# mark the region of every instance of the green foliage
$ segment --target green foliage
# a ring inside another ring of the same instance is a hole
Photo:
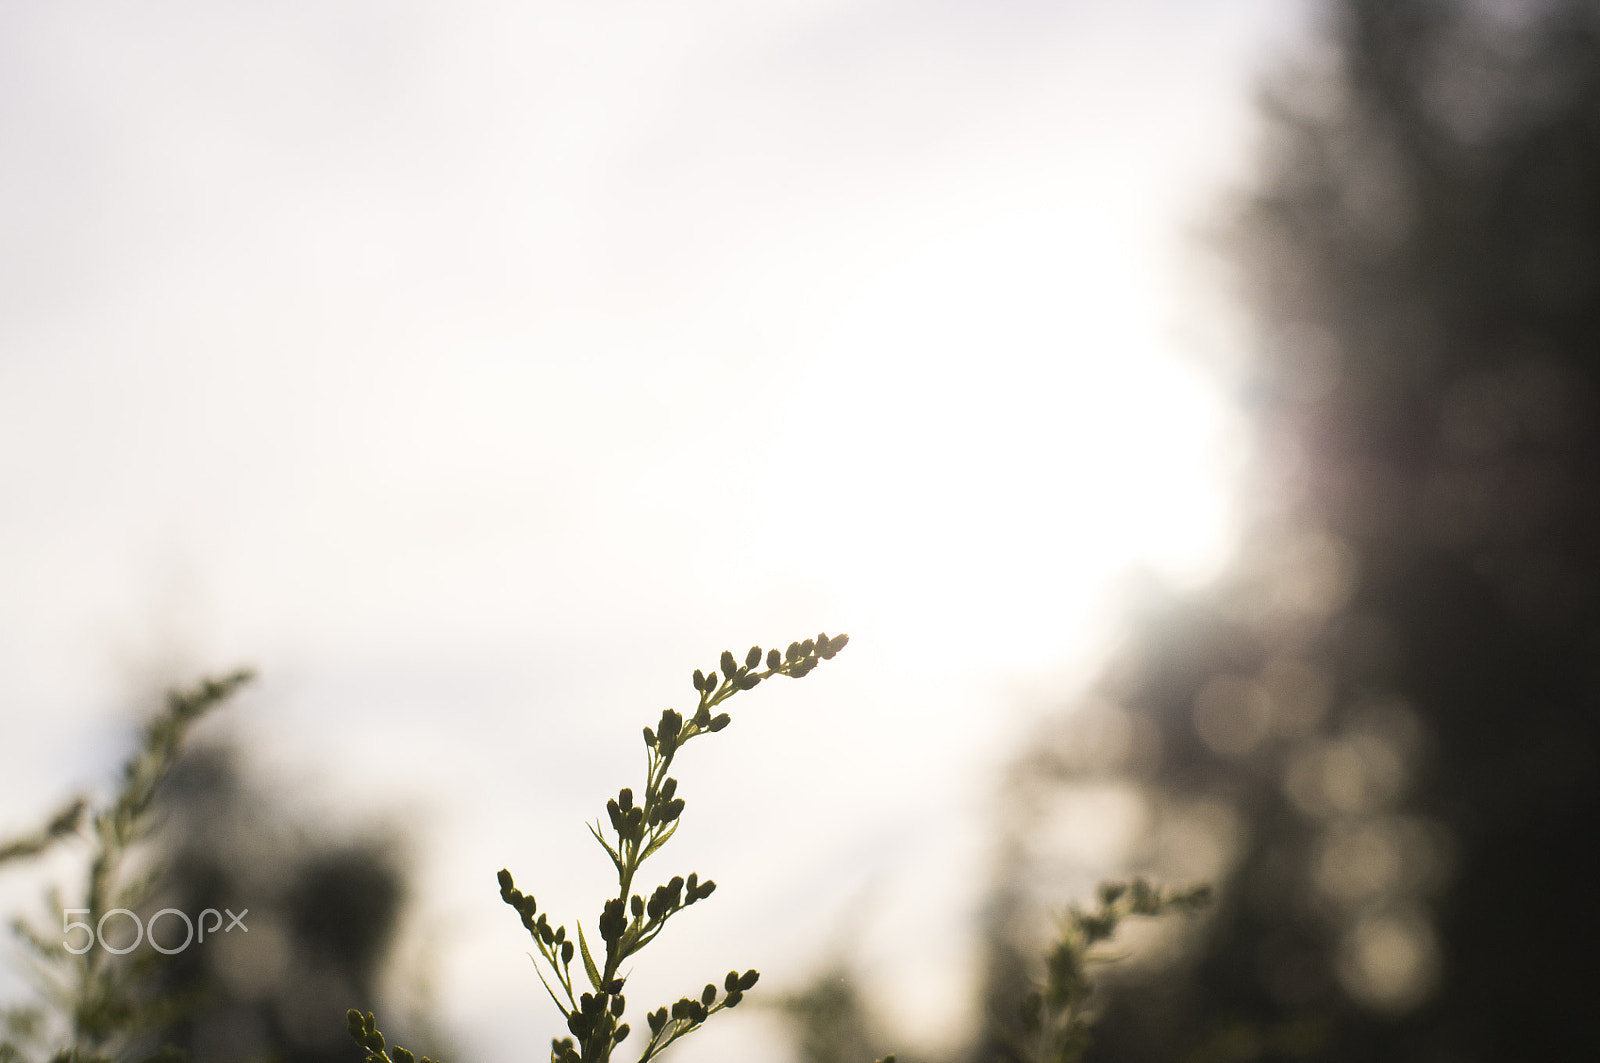
[[[699,705],[689,718],[667,708],[655,727],[642,730],[648,761],[641,795],[626,787],[606,803],[607,820],[587,825],[617,872],[617,895],[606,900],[593,926],[604,949],[597,957],[582,923],[554,925],[531,896],[517,887],[509,869],[497,873],[501,900],[516,911],[536,950],[535,969],[572,1036],[552,1040],[551,1063],[609,1063],[615,1049],[631,1036],[621,965],[656,939],[671,919],[716,890],[714,881],[676,875],[649,893],[634,892],[634,880],[644,862],[660,850],[676,831],[685,807],[676,779],[667,774],[679,750],[691,740],[727,727],[730,716],[716,711],[730,697],[776,675],[800,678],[844,648],[849,636],[821,636],[766,653],[752,646],[741,664],[731,651],[723,651],[717,670],[692,674]],[[1088,965],[1104,958],[1092,950],[1112,937],[1122,919],[1198,909],[1210,897],[1208,886],[1179,891],[1155,887],[1143,879],[1102,885],[1095,910],[1070,909],[1047,959],[1045,984],[1023,1002],[1023,1036],[1010,1039],[1012,1054],[1022,1063],[1077,1063],[1086,1048],[1093,1016],[1085,1007],[1091,988]],[[646,1063],[722,1010],[737,1006],[759,979],[757,970],[729,971],[719,985],[708,981],[701,992],[646,1013],[647,1036],[637,1061]],[[416,1063],[414,1054],[398,1045],[389,1050],[373,1015],[352,1009],[347,1014],[349,1034],[366,1053],[365,1063]],[[876,1063],[895,1063],[891,1054]]]
[[[844,648],[849,637],[823,635],[764,653],[755,646],[740,660],[724,651],[715,670],[693,673],[698,705],[688,716],[667,708],[655,726],[643,728],[647,766],[641,790],[623,788],[606,804],[606,818],[587,825],[617,872],[617,893],[604,901],[590,931],[579,922],[555,925],[505,869],[498,874],[501,899],[515,911],[534,944],[536,971],[571,1035],[552,1041],[551,1063],[606,1063],[630,1036],[623,965],[657,938],[678,913],[712,895],[717,884],[696,874],[675,875],[647,892],[634,887],[642,867],[675,834],[686,807],[676,778],[668,774],[680,750],[692,740],[725,729],[731,720],[722,703],[774,676],[803,677]],[[76,953],[59,934],[16,921],[15,932],[31,952],[44,1006],[9,1008],[0,1027],[0,1063],[156,1063],[183,1058],[171,1047],[151,1048],[152,1035],[184,1011],[188,1002],[159,990],[153,976],[163,956],[149,950],[125,954],[92,947]],[[130,872],[137,851],[157,827],[152,809],[162,783],[171,773],[191,726],[251,678],[244,670],[169,694],[164,709],[147,725],[114,797],[102,808],[76,800],[37,832],[0,845],[0,864],[36,855],[87,830],[92,849],[80,907],[68,910],[56,894],[50,898],[56,919],[85,913],[88,928],[98,928],[104,915],[149,901],[163,871],[149,859]],[[1105,958],[1096,952],[1125,918],[1194,909],[1206,900],[1207,889],[1165,890],[1140,880],[1101,886],[1097,908],[1069,910],[1046,960],[1044,983],[1023,1003],[1021,1035],[1011,1038],[1010,1050],[1019,1063],[1075,1063],[1083,1057],[1091,1024],[1089,965]],[[645,1013],[638,1061],[646,1063],[725,1009],[737,1006],[759,981],[757,970],[732,971],[697,992]],[[372,1063],[418,1063],[414,1052],[387,1042],[373,1014],[349,1010],[348,1031]]]
[[[676,915],[715,892],[715,881],[675,875],[648,893],[635,892],[635,878],[644,862],[659,851],[676,831],[685,807],[676,779],[667,774],[678,752],[693,739],[723,730],[731,722],[728,713],[715,711],[727,700],[773,676],[802,677],[843,649],[849,637],[820,635],[765,654],[753,646],[740,663],[731,651],[723,651],[717,669],[692,675],[699,703],[688,719],[673,709],[664,710],[656,727],[642,730],[647,756],[645,782],[639,795],[625,787],[606,806],[607,820],[588,825],[617,872],[617,894],[605,901],[593,927],[603,951],[597,956],[581,923],[575,921],[573,934],[538,910],[535,898],[516,887],[509,869],[498,874],[501,899],[516,911],[536,947],[535,967],[551,999],[564,1018],[571,1036],[552,1041],[551,1063],[604,1063],[633,1030],[627,1021],[622,964],[654,941]],[[639,1063],[645,1063],[719,1012],[737,1006],[758,981],[758,971],[729,971],[720,983],[708,982],[701,991],[647,1013]],[[396,1045],[391,1056],[372,1016],[349,1011],[350,1036],[367,1052],[366,1063],[415,1063],[412,1054]],[[575,958],[581,962],[576,979],[572,969]]]
[[[1140,877],[1129,883],[1103,883],[1099,888],[1097,906],[1089,911],[1073,905],[1061,921],[1059,936],[1046,957],[1044,982],[1025,997],[1021,1006],[1022,1034],[1008,1038],[1010,1051],[1020,1063],[1077,1063],[1088,1049],[1094,1016],[1086,1007],[1092,988],[1088,967],[1107,958],[1094,949],[1112,938],[1123,919],[1156,916],[1172,912],[1192,912],[1208,902],[1212,891],[1206,886],[1177,890],[1156,887]]]
[[[53,1063],[108,1063],[142,1058],[146,1063],[173,1058],[171,1050],[139,1051],[141,1038],[173,1019],[185,1003],[153,992],[149,985],[160,955],[147,950],[123,956],[95,946],[76,954],[65,946],[65,935],[54,925],[46,932],[18,918],[12,928],[33,958],[35,980],[47,1007],[14,1007],[6,1010],[4,1031],[0,1031],[0,1063],[24,1063],[46,1057]],[[138,749],[124,766],[119,788],[108,804],[89,813],[87,800],[75,801],[36,834],[0,845],[0,862],[37,855],[58,842],[80,836],[86,819],[92,848],[87,879],[74,914],[85,914],[89,928],[97,928],[106,912],[135,908],[150,898],[161,869],[147,866],[132,874],[127,869],[139,847],[157,827],[151,810],[160,786],[174,768],[190,728],[252,677],[243,669],[221,678],[204,680],[191,689],[169,691],[163,710],[145,726]],[[57,892],[49,897],[55,923],[64,929],[68,911]]]
[[[39,855],[62,839],[77,834],[81,827],[88,802],[82,798],[77,798],[66,806],[39,831],[0,844],[0,864]]]

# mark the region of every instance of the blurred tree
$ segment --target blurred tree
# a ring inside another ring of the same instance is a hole
[[[193,915],[207,909],[249,910],[246,932],[220,933],[171,957],[161,969],[162,991],[191,1002],[182,1019],[162,1032],[161,1040],[186,1051],[195,1063],[347,1063],[358,1056],[345,1031],[345,1011],[351,1004],[374,1008],[405,898],[405,882],[393,840],[380,837],[338,842],[291,820],[270,796],[244,785],[232,747],[215,745],[190,749],[163,791],[166,878],[151,911],[168,906]]]
[[[799,1063],[868,1063],[884,1054],[884,1045],[892,1042],[863,1000],[858,980],[841,961],[824,966],[801,990],[782,997],[773,1005],[791,1022]],[[897,1059],[910,1060],[902,1053],[897,1053]]]
[[[1133,793],[1146,826],[1130,859],[1164,877],[1215,877],[1222,902],[1185,951],[1109,985],[1095,1059],[1600,1060],[1600,1031],[1587,1012],[1600,989],[1600,928],[1590,858],[1600,836],[1600,409],[1600,4],[1589,0],[1343,0],[1330,6],[1325,46],[1267,93],[1265,151],[1254,189],[1228,223],[1228,243],[1260,331],[1243,398],[1257,419],[1264,458],[1253,529],[1233,573],[1199,596],[1150,603],[1121,659],[1014,771],[1006,882],[993,907],[990,1006],[1012,1014],[1024,956],[1037,953],[1041,906],[1062,903],[1063,863],[1039,842],[1063,797],[1108,785]]]

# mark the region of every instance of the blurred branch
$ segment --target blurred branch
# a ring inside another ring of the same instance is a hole
[[[40,854],[65,836],[77,833],[82,823],[88,804],[86,798],[78,797],[60,811],[39,831],[0,844],[0,864],[15,860],[26,859]]]

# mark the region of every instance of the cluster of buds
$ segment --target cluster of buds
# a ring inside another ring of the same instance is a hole
[[[717,888],[714,881],[699,882],[697,873],[691,873],[687,880],[676,875],[666,884],[655,889],[646,904],[637,894],[633,898],[632,907],[634,916],[645,914],[653,921],[661,919],[672,912],[709,896]]]
[[[621,1043],[631,1031],[627,1024],[612,1026],[624,1013],[627,1004],[623,995],[603,993],[595,994],[584,992],[579,999],[579,1007],[569,1013],[567,1025],[572,1034],[582,1042],[590,1040],[596,1032],[609,1031],[609,1039],[612,1044]]]
[[[684,997],[669,1007],[664,1006],[646,1016],[652,1035],[652,1043],[660,1040],[663,1044],[702,1024],[713,1011],[737,1006],[744,994],[755,985],[759,978],[759,973],[752,969],[745,972],[729,971],[725,978],[722,999],[718,1001],[718,990],[714,983],[707,983],[698,999]]]
[[[645,727],[643,732],[645,744],[664,756],[670,755],[685,741],[696,733],[721,731],[732,720],[726,712],[711,716],[708,703],[703,702],[691,721],[693,731],[686,731],[683,716],[673,709],[664,710],[656,728]]]
[[[535,939],[551,950],[552,954],[559,953],[564,964],[570,964],[574,954],[574,945],[567,939],[564,925],[552,928],[546,915],[538,912],[535,899],[516,888],[509,870],[503,868],[498,874],[501,900],[516,910],[524,926]]]
[[[831,659],[848,643],[849,635],[830,637],[821,632],[816,639],[793,642],[782,652],[775,648],[766,652],[766,672],[755,671],[762,662],[763,650],[758,646],[752,646],[745,655],[744,664],[740,667],[732,651],[723,651],[718,666],[722,677],[719,685],[717,669],[708,673],[696,670],[693,677],[695,688],[705,699],[719,692],[719,686],[742,690],[752,688],[770,675],[781,674],[796,678],[802,677],[814,668],[819,660]]]
[[[746,652],[742,666],[731,651],[722,651],[718,667],[709,671],[695,670],[691,681],[699,696],[698,708],[687,723],[681,714],[671,709],[664,711],[656,729],[646,727],[643,732],[646,745],[663,756],[669,756],[688,738],[700,733],[721,731],[731,720],[727,713],[713,714],[712,709],[734,693],[751,689],[770,676],[779,675],[799,678],[809,673],[820,660],[832,659],[849,641],[849,635],[829,636],[822,632],[814,639],[791,643],[785,652],[774,648],[765,652],[766,671],[760,671],[764,653],[760,646],[753,646]]]
[[[364,1014],[351,1008],[347,1013],[347,1027],[352,1039],[366,1052],[365,1063],[416,1063],[416,1057],[412,1052],[398,1045],[393,1046],[392,1057],[387,1053],[384,1035],[378,1030],[374,1014],[370,1012]],[[430,1058],[424,1056],[421,1063],[435,1063]]]

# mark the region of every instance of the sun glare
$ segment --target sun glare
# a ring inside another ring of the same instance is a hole
[[[1219,449],[1225,420],[1220,396],[1163,336],[1169,317],[1152,252],[1112,215],[1061,208],[1023,213],[961,231],[901,259],[860,291],[817,356],[810,392],[795,407],[781,459],[804,466],[820,440],[840,456],[814,505],[799,507],[773,500],[766,535],[815,560],[821,549],[836,594],[857,624],[880,628],[879,636],[914,644],[959,632],[967,659],[1023,667],[1053,663],[1082,636],[1116,577],[1138,564],[1175,578],[1192,578],[1216,564],[1225,536]]]

